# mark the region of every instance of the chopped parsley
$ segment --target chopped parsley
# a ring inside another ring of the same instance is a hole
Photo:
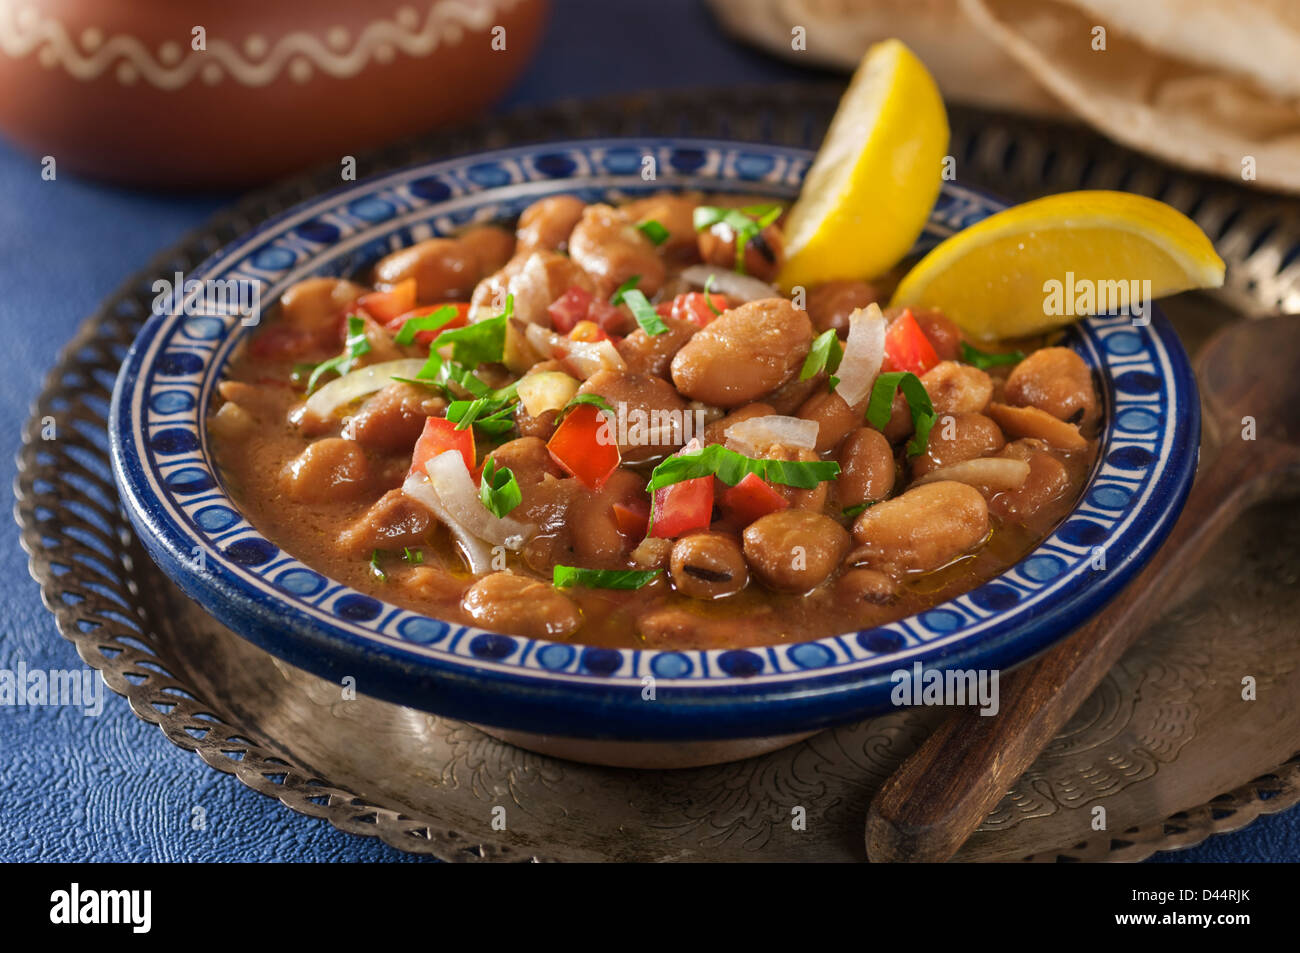
[[[909,372],[889,372],[880,374],[874,383],[868,404],[867,419],[876,429],[883,431],[890,419],[896,391],[901,390],[909,406],[915,432],[906,449],[909,456],[915,456],[925,451],[928,444],[928,436],[936,417],[929,395],[917,376]]]
[[[705,282],[703,290],[706,304],[715,316],[721,316],[723,312],[718,309],[713,303],[711,289],[715,276],[711,272]]]
[[[379,558],[384,552],[378,549],[374,549],[370,557],[369,564],[372,574],[382,582],[388,582],[387,576],[379,564]]]
[[[437,331],[456,318],[457,309],[447,304],[428,314],[411,318],[404,323],[394,338],[394,343],[400,346],[405,346],[413,343],[417,333],[427,331]]]
[[[654,309],[641,291],[637,290],[629,290],[622,293],[622,299],[628,306],[641,329],[648,335],[655,336],[665,333],[668,329],[660,316]]]
[[[325,373],[334,372],[342,376],[347,374],[353,367],[359,358],[371,351],[371,345],[366,335],[365,321],[356,315],[349,315],[347,319],[347,334],[343,353],[320,364],[313,370],[307,383],[307,394],[313,393]]]
[[[480,486],[480,498],[484,506],[498,518],[504,517],[521,503],[522,497],[520,488],[512,471],[507,466],[498,470],[493,459],[489,456],[484,464]]]
[[[995,353],[981,351],[963,340],[960,345],[962,360],[967,363],[979,369],[984,370],[994,366],[1013,364],[1023,361],[1026,355],[1020,351],[1003,352]]]
[[[731,486],[736,486],[748,473],[754,473],[767,482],[807,489],[816,487],[819,483],[836,477],[840,471],[839,465],[832,461],[788,461],[751,458],[718,444],[712,444],[698,451],[678,454],[668,458],[655,467],[646,488],[650,492],[686,480],[706,476],[714,476]]]
[[[559,588],[577,586],[610,589],[633,590],[642,588],[660,574],[662,570],[595,570],[563,565],[555,565],[553,569],[553,585]]]
[[[454,400],[449,403],[445,418],[455,423],[457,431],[468,429],[471,425],[479,428],[483,433],[496,436],[510,431],[513,427],[514,400],[513,395],[509,397],[484,396],[469,400]]]
[[[422,550],[404,547],[403,552],[403,559],[409,564],[420,564],[424,562],[424,556]]]
[[[844,350],[839,341],[835,330],[831,329],[818,336],[814,341],[799,375],[801,381],[811,379],[824,369],[830,375],[837,369],[842,359]]]
[[[633,275],[626,280],[614,291],[609,300],[611,305],[619,305],[624,299],[626,294],[636,288],[640,280],[641,275]]]
[[[656,246],[660,246],[666,242],[670,236],[669,230],[659,222],[652,219],[639,223],[636,227],[642,234]]]
[[[735,235],[735,271],[745,274],[744,260],[746,245],[766,227],[776,221],[784,209],[778,204],[762,204],[735,208],[727,208],[715,206],[697,206],[693,214],[693,224],[696,231],[703,231],[719,224],[729,227]]]
[[[556,419],[557,423],[572,410],[581,405],[586,404],[594,405],[602,411],[612,415],[616,414],[614,409],[600,394],[590,393],[581,393],[575,395],[560,411]]]

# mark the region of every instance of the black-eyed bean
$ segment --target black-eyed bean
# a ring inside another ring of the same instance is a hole
[[[673,546],[670,559],[670,574],[676,590],[693,599],[710,600],[732,595],[744,588],[748,581],[748,568],[740,545],[732,536],[714,532],[701,532],[680,538]]]
[[[892,491],[896,480],[896,465],[892,447],[880,432],[868,427],[860,427],[849,434],[840,447],[838,454],[838,460],[841,470],[835,484],[839,506],[848,508],[868,502],[875,502],[887,498]]]
[[[937,417],[930,432],[926,450],[921,454],[910,459],[912,477],[921,477],[941,467],[995,453],[1004,446],[1005,440],[999,426],[988,417],[977,413],[942,414]]]
[[[884,297],[877,287],[866,282],[854,280],[838,280],[824,283],[807,291],[806,309],[818,334],[831,329],[842,335],[847,335],[850,315],[856,310],[878,301]]]
[[[1066,347],[1048,347],[1033,352],[1016,366],[1007,378],[1004,394],[1005,401],[1016,406],[1033,406],[1063,421],[1086,423],[1094,419],[1097,409],[1097,398],[1090,370],[1078,353]]]
[[[593,279],[597,296],[607,298],[624,282],[634,276],[639,276],[637,288],[648,296],[653,296],[665,279],[666,269],[653,243],[637,229],[624,212],[602,204],[588,205],[569,237],[569,251],[571,259]]]

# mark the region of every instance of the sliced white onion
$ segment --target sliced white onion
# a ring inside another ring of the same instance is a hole
[[[402,488],[404,494],[429,509],[439,520],[445,524],[459,545],[470,571],[476,574],[482,574],[491,571],[491,549],[485,541],[472,534],[453,517],[444,505],[428,478],[412,473],[407,478]]]
[[[426,462],[426,471],[433,486],[447,511],[462,525],[476,536],[492,544],[503,545],[512,550],[519,550],[535,530],[533,526],[508,517],[498,517],[485,508],[479,496],[479,490],[465,465],[464,459],[459,451],[448,450]]]
[[[319,418],[327,418],[338,408],[344,406],[361,397],[377,391],[388,385],[393,377],[415,378],[425,365],[424,359],[399,359],[360,368],[329,382],[309,397],[304,406],[304,411]]]
[[[627,364],[610,341],[587,342],[574,341],[537,324],[528,324],[525,331],[526,338],[531,346],[545,357],[557,359],[571,368],[580,379],[586,380],[602,369],[626,370]]]
[[[842,359],[835,373],[839,380],[835,391],[851,408],[867,397],[883,363],[885,344],[886,321],[878,305],[872,302],[866,309],[856,309],[850,316],[849,334],[846,341]]]
[[[700,264],[688,267],[681,272],[681,278],[691,284],[703,288],[708,286],[711,292],[717,292],[742,302],[746,302],[779,296],[779,292],[773,286],[753,277],[713,266]]]
[[[752,452],[761,451],[775,444],[792,448],[811,449],[815,447],[819,429],[819,421],[781,415],[766,415],[747,419],[728,427],[724,434],[727,438]]]
[[[939,468],[928,473],[914,482],[913,486],[940,481],[953,481],[975,486],[982,486],[996,491],[1017,489],[1023,485],[1030,472],[1030,465],[1022,460],[998,457],[987,457],[963,461]]]

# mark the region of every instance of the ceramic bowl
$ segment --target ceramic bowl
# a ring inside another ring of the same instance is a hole
[[[679,651],[617,650],[504,635],[421,615],[350,589],[306,565],[252,527],[224,490],[202,422],[232,349],[253,330],[232,314],[185,314],[184,309],[149,319],[120,371],[111,412],[112,460],[126,510],[151,556],[195,601],[231,629],[279,657],[335,681],[352,675],[360,692],[477,724],[526,747],[603,763],[665,766],[726,760],[776,746],[822,728],[889,710],[897,673],[915,668],[1006,669],[1044,649],[1090,617],[1149,559],[1175,521],[1194,474],[1200,429],[1197,390],[1184,352],[1168,322],[1157,312],[1145,327],[1122,315],[1091,318],[1070,329],[1065,340],[1093,368],[1105,410],[1099,457],[1076,507],[1033,552],[995,578],[948,602],[891,624],[816,640],[759,648]],[[543,195],[572,191],[586,200],[617,201],[664,189],[730,190],[788,199],[795,194],[813,155],[804,150],[722,141],[635,139],[564,142],[471,155],[410,168],[321,195],[261,225],[207,260],[190,278],[258,281],[267,303],[307,275],[351,275],[395,248],[475,222],[508,219]],[[995,198],[946,182],[920,243],[923,248],[1003,207]],[[642,179],[645,156],[654,157],[655,180]]]

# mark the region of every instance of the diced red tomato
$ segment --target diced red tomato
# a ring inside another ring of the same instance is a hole
[[[888,326],[886,333],[883,370],[909,372],[920,376],[940,362],[933,346],[908,308]]]
[[[594,321],[600,328],[612,337],[622,335],[634,328],[633,321],[623,309],[603,300],[593,300],[587,314],[588,320]]]
[[[476,471],[476,451],[472,427],[468,427],[463,430],[457,430],[455,423],[444,418],[429,417],[426,421],[423,433],[415,444],[410,473],[424,473],[427,462],[449,450],[457,450],[464,460],[467,470],[473,475]]]
[[[604,340],[610,340],[610,336],[599,326],[593,321],[584,319],[576,324],[569,334],[569,338],[574,341],[593,342]]]
[[[417,302],[416,298],[417,284],[415,278],[409,278],[397,283],[391,290],[371,292],[359,297],[355,305],[384,325],[416,307]]]
[[[450,303],[457,311],[457,315],[436,331],[418,331],[415,336],[415,342],[429,347],[442,331],[464,326],[468,323],[470,304],[466,302]],[[408,311],[385,323],[385,328],[395,335],[410,319],[431,315],[446,305],[419,307]]]
[[[729,305],[725,295],[713,293],[707,295],[700,292],[688,292],[676,296],[672,301],[668,314],[679,320],[689,321],[703,327],[707,325],[728,309]],[[710,307],[710,302],[717,310],[717,314]]]
[[[546,308],[554,329],[561,334],[568,334],[578,322],[587,319],[589,309],[593,301],[593,294],[578,286],[572,286]]]
[[[599,490],[622,461],[620,453],[602,413],[593,404],[580,404],[566,415],[547,444],[548,451],[557,464],[591,490]]]
[[[696,529],[707,529],[711,523],[714,495],[714,478],[710,475],[678,482],[654,491],[654,503],[649,536],[670,539]]]
[[[612,508],[617,528],[621,534],[636,539],[645,537],[648,526],[650,513],[649,503],[639,502],[632,503],[615,503]]]
[[[755,473],[748,473],[736,486],[727,488],[721,495],[720,502],[724,512],[746,526],[763,516],[790,507],[789,500],[774,489]]]

